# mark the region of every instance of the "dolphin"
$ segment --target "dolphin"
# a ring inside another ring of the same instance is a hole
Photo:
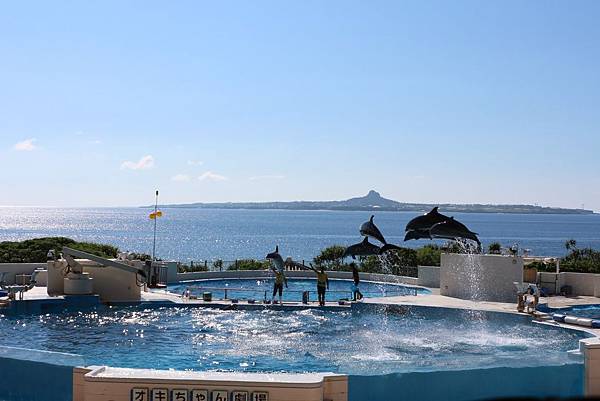
[[[363,241],[359,243],[350,246],[346,248],[342,257],[343,258],[350,256],[355,260],[355,256],[362,256],[377,255],[381,252],[381,248],[373,244],[368,241],[368,237],[365,237]]]
[[[447,220],[443,222],[438,223],[432,226],[429,231],[432,238],[439,238],[455,240],[461,238],[472,240],[476,242],[480,246],[481,244],[477,236],[477,234],[471,231],[463,224],[451,217]]]
[[[406,226],[405,231],[418,230],[428,230],[435,224],[440,223],[449,219],[450,217],[444,215],[438,212],[438,207],[436,206],[429,212],[425,214],[412,219],[408,222]],[[419,239],[417,238],[408,238],[411,239]],[[418,237],[421,238],[427,238],[425,237]]]
[[[412,240],[425,239],[432,239],[429,229],[429,228],[425,229],[412,229],[407,231],[405,235],[404,241]]]
[[[375,239],[381,243],[385,245],[387,243],[384,237],[373,221],[375,215],[371,215],[370,219],[366,222],[361,225],[360,230],[360,235],[367,237],[371,237]]]
[[[271,260],[275,266],[275,270],[274,268],[273,270],[283,271],[284,269],[285,263],[283,259],[279,253],[278,246],[277,244],[275,251],[271,253],[267,254],[266,259]]]

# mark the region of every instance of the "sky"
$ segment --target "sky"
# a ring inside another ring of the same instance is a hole
[[[376,190],[386,197],[405,202],[448,203],[523,203],[600,210],[600,2],[594,1],[278,1],[200,1],[4,2],[0,22],[0,205],[77,206],[134,206],[152,203],[157,188],[164,203],[231,201],[311,200],[344,199]]]

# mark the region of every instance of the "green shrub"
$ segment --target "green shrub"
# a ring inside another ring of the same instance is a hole
[[[344,265],[343,260],[343,255],[346,248],[338,245],[334,245],[323,249],[318,256],[315,257],[313,261],[316,268],[320,268],[322,267],[326,270],[348,270],[347,265]]]
[[[494,242],[488,245],[488,253],[491,254],[501,254],[501,244],[498,242]]]
[[[110,258],[116,258],[118,253],[118,248],[110,245],[100,244],[88,242],[78,242],[72,239],[64,237],[46,237],[16,242],[5,241],[0,243],[0,263],[37,263],[46,262],[47,258],[47,254],[50,249],[60,252],[64,246],[90,253],[101,257]]]
[[[600,252],[590,248],[585,248],[579,249],[572,246],[571,251],[567,256],[560,260],[560,271],[582,272],[589,273],[600,273]]]
[[[270,261],[266,260],[261,261],[252,259],[243,259],[241,260],[237,260],[233,263],[228,266],[226,270],[265,270],[270,268]]]
[[[416,250],[416,265],[425,266],[440,266],[442,249],[438,246],[434,244],[428,244]]]

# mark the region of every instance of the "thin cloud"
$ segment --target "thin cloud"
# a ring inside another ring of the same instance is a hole
[[[94,139],[96,140],[92,140],[88,141],[88,143],[94,145],[98,145],[102,143],[102,141],[98,139]]]
[[[199,166],[204,164],[204,162],[203,161],[195,160],[188,160],[187,163],[190,166]]]
[[[172,181],[181,182],[187,182],[191,179],[189,175],[185,174],[177,174],[172,177],[171,178]]]
[[[35,147],[34,143],[36,140],[36,138],[29,138],[17,143],[13,146],[13,149],[17,151],[32,151],[36,149],[36,145]]]
[[[209,171],[207,171],[198,177],[199,182],[200,181],[213,181],[211,182],[223,181],[228,180],[228,178],[222,175]]]
[[[121,164],[121,169],[140,170],[145,170],[150,169],[154,167],[154,159],[152,155],[147,155],[142,157],[139,161],[135,162],[131,161],[126,161]]]
[[[285,176],[283,175],[260,175],[258,176],[253,176],[249,178],[250,181],[269,180],[281,180],[285,178]]]

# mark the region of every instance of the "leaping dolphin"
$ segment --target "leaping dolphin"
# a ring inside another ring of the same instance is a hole
[[[285,263],[283,259],[279,253],[278,246],[277,244],[275,251],[271,253],[267,254],[266,259],[271,260],[275,266],[275,269],[281,272],[282,270],[283,272]]]
[[[472,240],[477,242],[478,246],[482,246],[477,236],[477,234],[471,231],[463,224],[454,219],[454,217],[452,217],[447,220],[433,225],[429,231],[432,238],[440,238],[454,240],[462,238]]]
[[[412,219],[408,222],[406,226],[405,231],[417,230],[421,231],[425,230],[429,230],[434,224],[440,223],[451,218],[438,212],[438,207],[436,206],[429,212],[425,214]],[[418,238],[424,238],[423,236]]]
[[[381,243],[385,245],[387,243],[384,237],[378,228],[373,221],[375,215],[371,215],[370,219],[366,222],[361,225],[360,230],[360,235],[367,237],[371,237],[375,239]]]
[[[420,229],[408,230],[405,235],[404,241],[412,240],[425,239],[432,239],[429,229],[429,228],[425,229]]]
[[[343,258],[350,256],[355,260],[355,256],[362,256],[377,255],[381,253],[381,248],[373,244],[368,241],[368,237],[365,236],[364,240],[361,242],[347,247],[342,257]]]

